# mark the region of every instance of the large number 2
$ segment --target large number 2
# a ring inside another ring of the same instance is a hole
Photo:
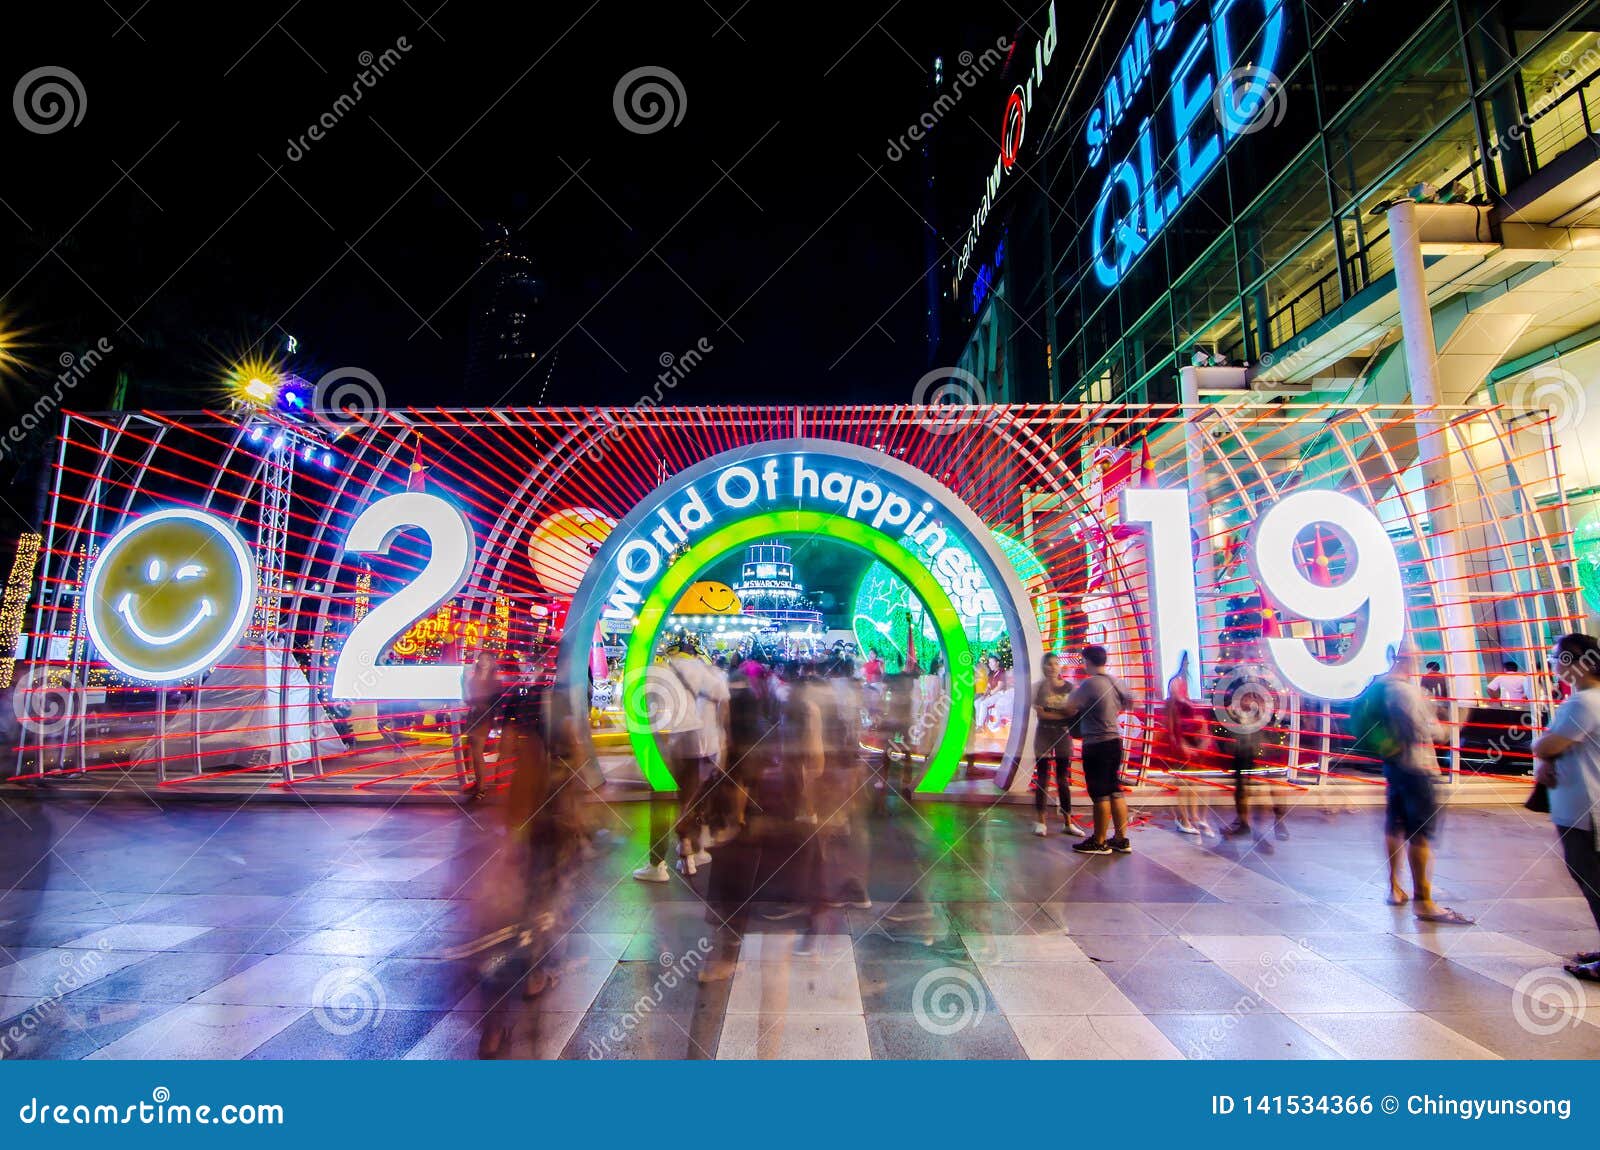
[[[377,660],[412,622],[431,613],[438,605],[455,595],[465,583],[475,560],[475,540],[465,514],[442,498],[417,491],[390,495],[367,507],[351,527],[344,546],[347,554],[386,554],[396,537],[408,528],[419,528],[428,536],[432,550],[428,562],[412,581],[369,612],[351,632],[335,663],[331,687],[332,698],[362,701],[402,699],[429,700],[456,700],[464,697],[463,665],[379,666]]]

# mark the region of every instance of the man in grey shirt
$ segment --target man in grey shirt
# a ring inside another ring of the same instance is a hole
[[[1600,805],[1600,642],[1587,635],[1575,632],[1558,640],[1550,662],[1558,678],[1571,688],[1571,695],[1558,707],[1546,732],[1531,747],[1537,762],[1535,778],[1548,788],[1549,807],[1568,870],[1586,899],[1596,922],[1600,927],[1600,832],[1595,814]],[[1600,982],[1600,951],[1580,953],[1563,969],[1581,980]]]
[[[1131,853],[1131,845],[1126,835],[1127,809],[1120,782],[1123,748],[1118,721],[1120,712],[1133,702],[1128,689],[1107,671],[1108,654],[1103,646],[1090,645],[1081,654],[1087,677],[1071,692],[1066,704],[1081,747],[1081,759],[1086,788],[1093,804],[1094,828],[1092,836],[1074,845],[1075,852],[1089,854]]]

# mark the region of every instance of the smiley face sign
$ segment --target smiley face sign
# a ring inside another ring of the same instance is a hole
[[[248,623],[255,587],[254,563],[235,528],[213,515],[188,509],[168,509],[134,518],[110,538],[92,567],[85,590],[85,617],[90,638],[101,656],[116,669],[138,680],[159,683],[175,681],[210,667],[236,643]]]

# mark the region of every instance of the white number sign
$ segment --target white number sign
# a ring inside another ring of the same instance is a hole
[[[386,555],[395,538],[410,527],[422,529],[432,545],[429,561],[414,579],[364,617],[351,632],[335,663],[331,687],[332,698],[352,700],[458,700],[464,696],[463,665],[378,666],[377,660],[410,625],[456,594],[467,580],[475,559],[475,542],[469,521],[462,511],[439,497],[417,491],[391,495],[368,506],[348,531],[345,553]]]

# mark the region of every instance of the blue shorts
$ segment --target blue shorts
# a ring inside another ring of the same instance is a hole
[[[1387,786],[1386,833],[1429,843],[1435,835],[1440,824],[1440,808],[1433,778],[1429,775],[1385,761],[1384,774]]]

